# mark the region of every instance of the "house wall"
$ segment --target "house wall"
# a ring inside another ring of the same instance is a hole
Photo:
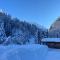
[[[43,42],[40,44],[46,45],[50,48],[60,48],[60,42]]]

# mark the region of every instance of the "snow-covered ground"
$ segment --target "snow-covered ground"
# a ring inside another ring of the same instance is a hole
[[[60,49],[49,49],[48,53],[45,60],[60,60]]]
[[[47,46],[39,45],[20,45],[22,46],[18,45],[11,45],[7,46],[0,46],[0,60],[44,60],[46,55],[47,55],[48,47]]]
[[[60,49],[50,49],[46,46],[41,45],[37,44],[33,44],[31,45],[20,45],[22,46],[18,45],[15,45],[3,46],[1,44],[0,49],[0,60],[60,60]]]

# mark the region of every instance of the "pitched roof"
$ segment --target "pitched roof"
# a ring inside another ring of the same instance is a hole
[[[44,38],[43,37],[42,42],[60,42],[60,38]]]

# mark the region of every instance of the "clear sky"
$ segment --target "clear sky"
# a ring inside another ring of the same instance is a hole
[[[50,28],[48,27],[54,22],[56,18],[60,16],[60,0],[0,0],[0,9],[3,9],[7,12],[13,16],[14,16],[20,19],[21,20],[25,20],[29,22],[35,23],[45,26],[46,28]]]

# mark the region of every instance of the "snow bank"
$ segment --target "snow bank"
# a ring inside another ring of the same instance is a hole
[[[0,60],[44,60],[48,50],[48,47],[47,46],[39,45],[35,44],[37,45],[24,45],[18,46],[20,45],[14,45],[4,46],[0,46]]]

